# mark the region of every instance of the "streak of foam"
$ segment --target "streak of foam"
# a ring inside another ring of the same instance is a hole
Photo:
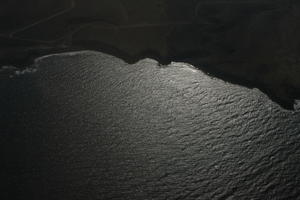
[[[35,73],[37,70],[37,68],[33,67],[28,67],[24,69],[22,69],[22,70],[14,66],[2,66],[0,69],[0,74],[4,74],[6,76],[10,78],[13,78],[17,76],[21,76],[23,75]]]
[[[96,53],[96,52],[88,50],[83,50],[85,51],[75,51],[71,52],[59,53],[51,54],[43,56],[40,57],[35,59],[35,63],[37,63],[44,59],[50,58],[53,57],[70,57],[79,55],[88,54]]]
[[[28,74],[35,73],[37,70],[37,68],[27,68],[23,70],[17,70],[15,71],[15,75],[18,76]]]
[[[295,110],[299,110],[300,112],[300,100],[295,100],[294,108]]]
[[[186,63],[180,62],[170,62],[172,63],[167,66],[174,67],[179,67],[183,69],[191,71],[195,73],[199,72],[199,70],[198,70],[192,65]]]

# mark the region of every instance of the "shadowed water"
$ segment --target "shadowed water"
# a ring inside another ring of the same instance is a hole
[[[228,83],[208,76],[185,63],[173,63],[167,66],[159,65],[156,61],[149,59],[130,65],[119,59],[102,53],[90,52],[80,52],[69,54],[54,55],[37,59],[34,68],[16,72],[16,69],[6,69],[1,72],[0,96],[1,138],[2,165],[6,173],[1,177],[5,199],[130,199],[273,199],[299,199],[300,169],[300,113],[297,105],[295,111],[285,111],[257,89],[250,89]]]

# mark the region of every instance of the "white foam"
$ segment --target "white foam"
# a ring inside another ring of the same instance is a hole
[[[174,67],[180,67],[180,68],[189,70],[195,73],[199,72],[199,70],[197,70],[194,66],[187,63],[179,62],[172,62],[167,66]]]

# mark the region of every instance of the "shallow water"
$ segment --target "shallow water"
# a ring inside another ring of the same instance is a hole
[[[54,55],[41,58],[36,61],[36,69],[23,73],[9,72],[1,76],[0,92],[1,130],[2,165],[6,171],[1,181],[5,183],[4,196],[14,199],[300,199],[299,187],[300,183],[300,110],[286,111],[257,89],[249,89],[207,76],[202,72],[184,63],[173,63],[168,66],[161,66],[155,60],[145,59],[133,65],[129,65],[117,58],[105,54],[93,52],[81,52],[77,53]]]

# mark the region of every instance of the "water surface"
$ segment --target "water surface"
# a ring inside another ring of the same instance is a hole
[[[146,59],[132,65],[106,54],[94,52],[81,52],[77,53],[54,55],[41,58],[36,61],[35,68],[25,71],[1,70],[0,104],[2,164],[5,170],[1,180],[5,185],[3,194],[8,199],[159,199],[300,199],[299,187],[300,183],[300,114],[299,110],[291,111],[284,110],[257,89],[251,89],[231,84],[209,76],[187,64],[181,63],[173,63],[167,66],[160,65],[154,60]]]

